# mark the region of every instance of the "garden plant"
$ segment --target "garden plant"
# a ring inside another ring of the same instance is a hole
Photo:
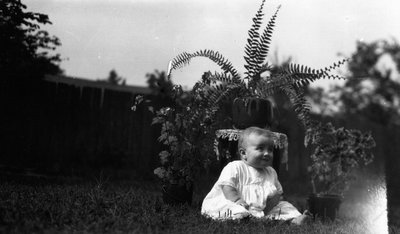
[[[364,134],[359,130],[354,129],[336,128],[330,122],[326,124],[318,123],[308,130],[310,132],[305,140],[306,145],[310,143],[314,150],[310,156],[311,162],[308,170],[312,187],[312,193],[308,200],[310,209],[314,216],[318,216],[324,220],[330,219],[332,220],[336,218],[344,194],[349,188],[351,181],[355,179],[355,175],[356,170],[363,166],[367,165],[373,161],[374,155],[369,150],[375,146],[375,142],[370,132]]]
[[[164,196],[164,201],[168,203],[181,203],[186,202],[191,203],[191,199],[193,190],[193,183],[195,179],[207,166],[210,159],[210,155],[213,155],[212,148],[213,142],[214,126],[216,126],[216,114],[214,109],[203,107],[204,90],[206,80],[202,80],[196,84],[194,88],[190,91],[183,91],[180,86],[174,86],[171,92],[172,105],[161,108],[155,112],[155,116],[152,123],[161,125],[161,131],[158,139],[166,148],[159,153],[161,166],[156,168],[154,172],[162,181]]]
[[[324,124],[320,123],[311,130],[313,137],[310,141],[314,146],[314,150],[311,156],[311,163],[308,169],[311,178],[311,182],[314,194],[333,194],[342,195],[349,189],[349,184],[354,177],[355,170],[363,166],[367,165],[373,161],[374,155],[367,151],[375,146],[375,142],[370,132],[364,133],[355,129],[335,128],[331,122]]]
[[[292,103],[294,110],[306,128],[311,128],[312,122],[309,117],[310,106],[303,95],[302,88],[314,81],[322,79],[341,79],[344,78],[330,73],[344,63],[346,59],[341,60],[331,66],[320,69],[313,69],[307,66],[296,64],[291,64],[279,69],[266,62],[276,18],[280,8],[278,8],[269,21],[265,29],[259,32],[263,19],[263,9],[265,1],[263,0],[253,19],[253,24],[248,32],[249,36],[245,48],[245,75],[243,79],[233,65],[218,52],[211,50],[202,50],[192,53],[185,52],[179,55],[170,62],[167,74],[169,79],[174,70],[189,64],[192,58],[199,57],[204,57],[208,58],[220,66],[223,72],[206,73],[190,92],[183,92],[181,87],[177,85],[173,88],[172,97],[174,105],[157,110],[153,123],[162,124],[159,140],[168,148],[159,154],[162,166],[157,168],[155,172],[162,180],[164,184],[192,184],[194,172],[209,160],[205,155],[209,155],[212,144],[210,140],[219,123],[215,118],[225,103],[234,100],[252,106],[253,99],[262,100],[271,100],[276,92],[282,92],[288,96]],[[190,185],[186,186],[190,191]]]

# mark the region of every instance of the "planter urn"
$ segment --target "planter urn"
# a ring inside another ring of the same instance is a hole
[[[232,117],[234,128],[240,129],[244,129],[251,126],[256,126],[262,128],[270,128],[272,124],[273,118],[273,106],[271,101],[265,99],[257,98],[247,98],[245,99],[237,98],[233,101],[232,112]]]
[[[330,194],[311,194],[308,199],[309,210],[315,219],[317,218],[322,220],[320,221],[333,221],[337,218],[339,210],[340,205],[342,201],[342,196],[338,195]]]

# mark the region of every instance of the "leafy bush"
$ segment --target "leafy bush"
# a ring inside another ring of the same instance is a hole
[[[204,101],[206,93],[206,84],[207,80],[205,76],[201,81],[197,82],[192,91],[183,91],[181,86],[174,84],[170,93],[171,105],[155,110],[153,106],[149,106],[149,110],[155,113],[152,123],[161,125],[161,131],[158,140],[165,145],[165,149],[159,153],[161,166],[155,169],[154,172],[164,183],[187,185],[191,184],[195,178],[208,164],[213,154],[213,145],[215,129],[219,122],[217,116],[216,109],[205,105]],[[137,103],[143,102],[142,98],[138,97]]]
[[[371,163],[374,157],[373,154],[367,151],[376,145],[371,133],[363,133],[354,129],[336,128],[330,123],[325,124],[319,123],[309,130],[311,138],[305,140],[306,142],[311,141],[315,147],[311,157],[311,164],[308,168],[310,175],[314,193],[318,193],[327,194],[334,193],[342,195],[344,191],[348,190],[349,183],[354,177],[354,170],[362,166]]]

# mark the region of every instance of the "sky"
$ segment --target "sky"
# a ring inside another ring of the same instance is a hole
[[[260,6],[261,0],[22,0],[28,6],[27,10],[47,14],[53,24],[42,28],[59,38],[62,44],[57,50],[63,59],[61,66],[67,76],[94,80],[106,78],[112,68],[131,85],[146,86],[146,74],[156,71],[167,71],[168,62],[182,52],[193,52],[203,49],[210,49],[218,51],[233,64],[236,69],[243,75],[244,71],[244,48],[253,17]],[[329,66],[340,59],[339,52],[349,57],[355,49],[356,41],[361,40],[368,42],[379,39],[400,38],[400,1],[396,0],[285,0],[267,0],[264,6],[264,20],[266,24],[279,5],[281,5],[273,35],[269,58],[271,62],[291,56],[295,62],[310,66],[317,69]],[[198,80],[205,71],[219,71],[218,67],[211,61],[204,58],[193,59],[190,65],[174,72],[172,78],[174,83],[190,87]],[[326,85],[331,83],[321,82]]]

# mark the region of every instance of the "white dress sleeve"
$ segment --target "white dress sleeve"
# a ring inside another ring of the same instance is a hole
[[[237,167],[234,163],[230,162],[225,166],[221,172],[220,176],[217,182],[215,184],[219,186],[226,185],[236,188],[237,188],[238,180],[238,172]]]
[[[231,186],[237,189],[238,183],[238,165],[233,162],[229,162],[224,168],[221,173],[219,178],[211,190],[204,199],[202,205],[201,214],[205,215],[214,219],[234,219],[244,217],[249,215],[249,212],[242,206],[238,205],[233,202],[226,199],[223,193],[222,189],[222,185],[226,185]]]

